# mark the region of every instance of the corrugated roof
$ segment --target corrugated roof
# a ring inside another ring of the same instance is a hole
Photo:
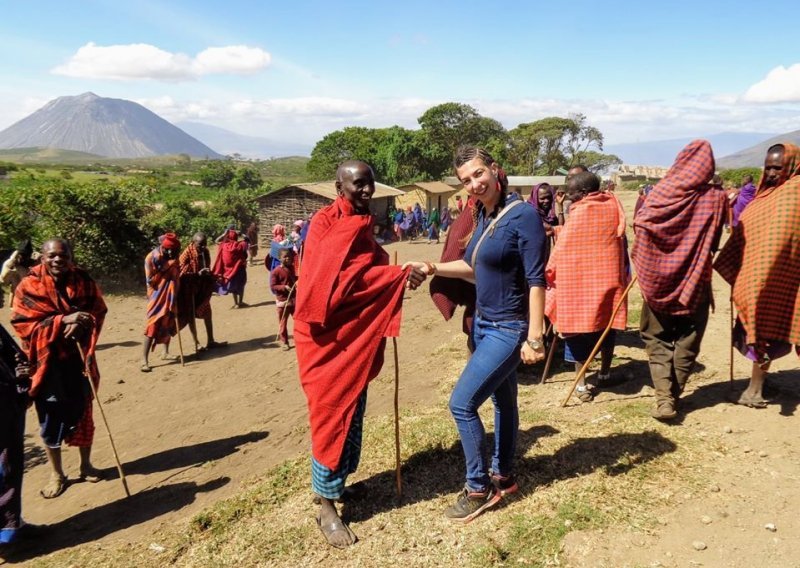
[[[457,189],[441,181],[433,181],[431,182],[418,182],[411,184],[401,186],[400,190],[408,190],[415,187],[422,189],[428,193],[437,194],[451,193]]]
[[[337,196],[335,181],[327,181],[323,182],[319,182],[295,184],[283,187],[275,191],[260,196],[255,199],[260,199],[268,196],[272,196],[291,188],[298,188],[320,196],[335,200]],[[403,195],[403,192],[393,187],[380,183],[376,182],[373,198],[391,197]]]

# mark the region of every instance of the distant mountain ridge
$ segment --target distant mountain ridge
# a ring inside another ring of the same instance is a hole
[[[198,122],[183,121],[175,124],[180,128],[194,137],[208,145],[213,147],[223,154],[228,155],[239,154],[247,158],[264,159],[282,156],[310,156],[312,146],[296,143],[286,142],[260,137],[243,135],[220,127]]]
[[[796,145],[800,146],[800,129],[783,134],[777,135],[759,143],[724,157],[718,161],[718,166],[722,168],[763,167],[766,153],[770,146],[784,142],[792,143]]]
[[[77,96],[67,96],[56,98],[37,111],[0,132],[0,149],[35,147],[57,148],[82,152],[107,157],[134,158],[183,153],[198,158],[222,158],[220,154],[138,103],[126,100],[100,97],[93,93],[88,92]]]
[[[640,143],[612,144],[604,145],[604,152],[618,155],[627,164],[658,166],[670,166],[681,149],[694,139],[700,138],[708,140],[711,144],[719,166],[728,168],[737,166],[724,166],[721,157],[737,152],[742,148],[758,144],[776,135],[772,133],[761,133],[746,132],[742,133],[721,133],[713,135],[691,137],[654,141],[645,141]]]

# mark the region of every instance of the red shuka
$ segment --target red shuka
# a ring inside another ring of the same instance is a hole
[[[602,330],[608,325],[614,307],[622,296],[629,280],[626,264],[625,233],[625,217],[620,203],[613,194],[597,192],[586,195],[583,199],[572,204],[568,221],[557,233],[557,239],[545,271],[548,287],[545,313],[560,333],[588,333]],[[625,330],[627,319],[627,299],[611,324],[614,329]]]
[[[49,365],[54,364],[67,353],[75,353],[74,341],[64,339],[62,320],[64,316],[80,311],[90,312],[95,321],[93,333],[82,340],[81,345],[90,364],[92,378],[97,387],[99,380],[99,374],[94,355],[97,341],[107,309],[99,289],[88,273],[76,267],[64,276],[65,280],[60,294],[53,278],[42,264],[32,268],[16,289],[12,307],[11,323],[20,339],[30,362],[32,385],[30,391],[31,397],[35,397]]]
[[[376,242],[373,235],[374,219],[369,215],[356,215],[350,203],[341,197],[314,215],[305,245],[302,275],[297,285],[297,302],[294,333],[300,378],[308,403],[313,455],[318,462],[332,470],[337,469],[359,395],[382,368],[385,338],[399,335],[401,309],[406,273],[397,266],[388,266],[389,256]]]

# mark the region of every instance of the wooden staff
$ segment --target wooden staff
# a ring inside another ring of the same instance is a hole
[[[395,382],[394,397],[394,415],[395,437],[395,453],[396,465],[395,469],[396,475],[396,488],[398,497],[402,497],[401,457],[400,446],[399,402],[399,358],[397,341],[397,337],[392,337],[392,341],[394,358]],[[394,252],[393,264],[398,265],[398,254],[396,249]]]
[[[84,369],[90,385],[93,396],[97,403],[111,446],[117,469],[125,492],[127,497],[131,496],[123,469],[119,459],[115,444],[104,410],[96,389],[90,364],[80,343],[76,343],[80,356],[84,365]]]
[[[294,292],[297,283],[295,282],[290,289],[287,295],[287,300],[281,315],[281,319],[279,321],[279,329],[276,335],[276,341],[280,341],[279,333],[284,321],[287,317],[289,303]]]
[[[182,344],[182,340],[180,332],[180,324],[178,314],[178,307],[176,301],[175,312],[175,321],[176,333],[178,340],[180,360],[182,366],[185,366],[184,356]]]
[[[729,387],[732,391],[733,388],[734,374],[734,344],[733,344],[735,324],[734,305],[732,294],[731,293],[730,304],[730,308],[731,338],[730,343],[729,366]]]
[[[638,275],[635,275],[631,280],[620,299],[618,301],[613,311],[609,322],[601,336],[583,365],[570,388],[568,393],[560,407],[565,407],[573,393],[578,383],[583,377],[590,364],[599,350],[603,342],[609,333],[614,321],[615,317],[625,300],[634,283],[638,280]]]
[[[551,345],[549,350],[547,356],[544,369],[542,374],[541,383],[544,384],[548,376],[550,370],[558,339],[558,334],[554,332],[552,338]],[[549,335],[553,329],[552,321],[550,325],[545,335],[545,336]]]

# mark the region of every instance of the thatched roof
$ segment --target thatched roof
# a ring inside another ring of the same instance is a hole
[[[335,181],[294,184],[284,187],[256,198],[258,200],[267,197],[271,197],[292,188],[301,189],[328,199],[335,200],[337,196]],[[393,187],[376,182],[373,198],[391,197],[403,195],[403,192]]]

